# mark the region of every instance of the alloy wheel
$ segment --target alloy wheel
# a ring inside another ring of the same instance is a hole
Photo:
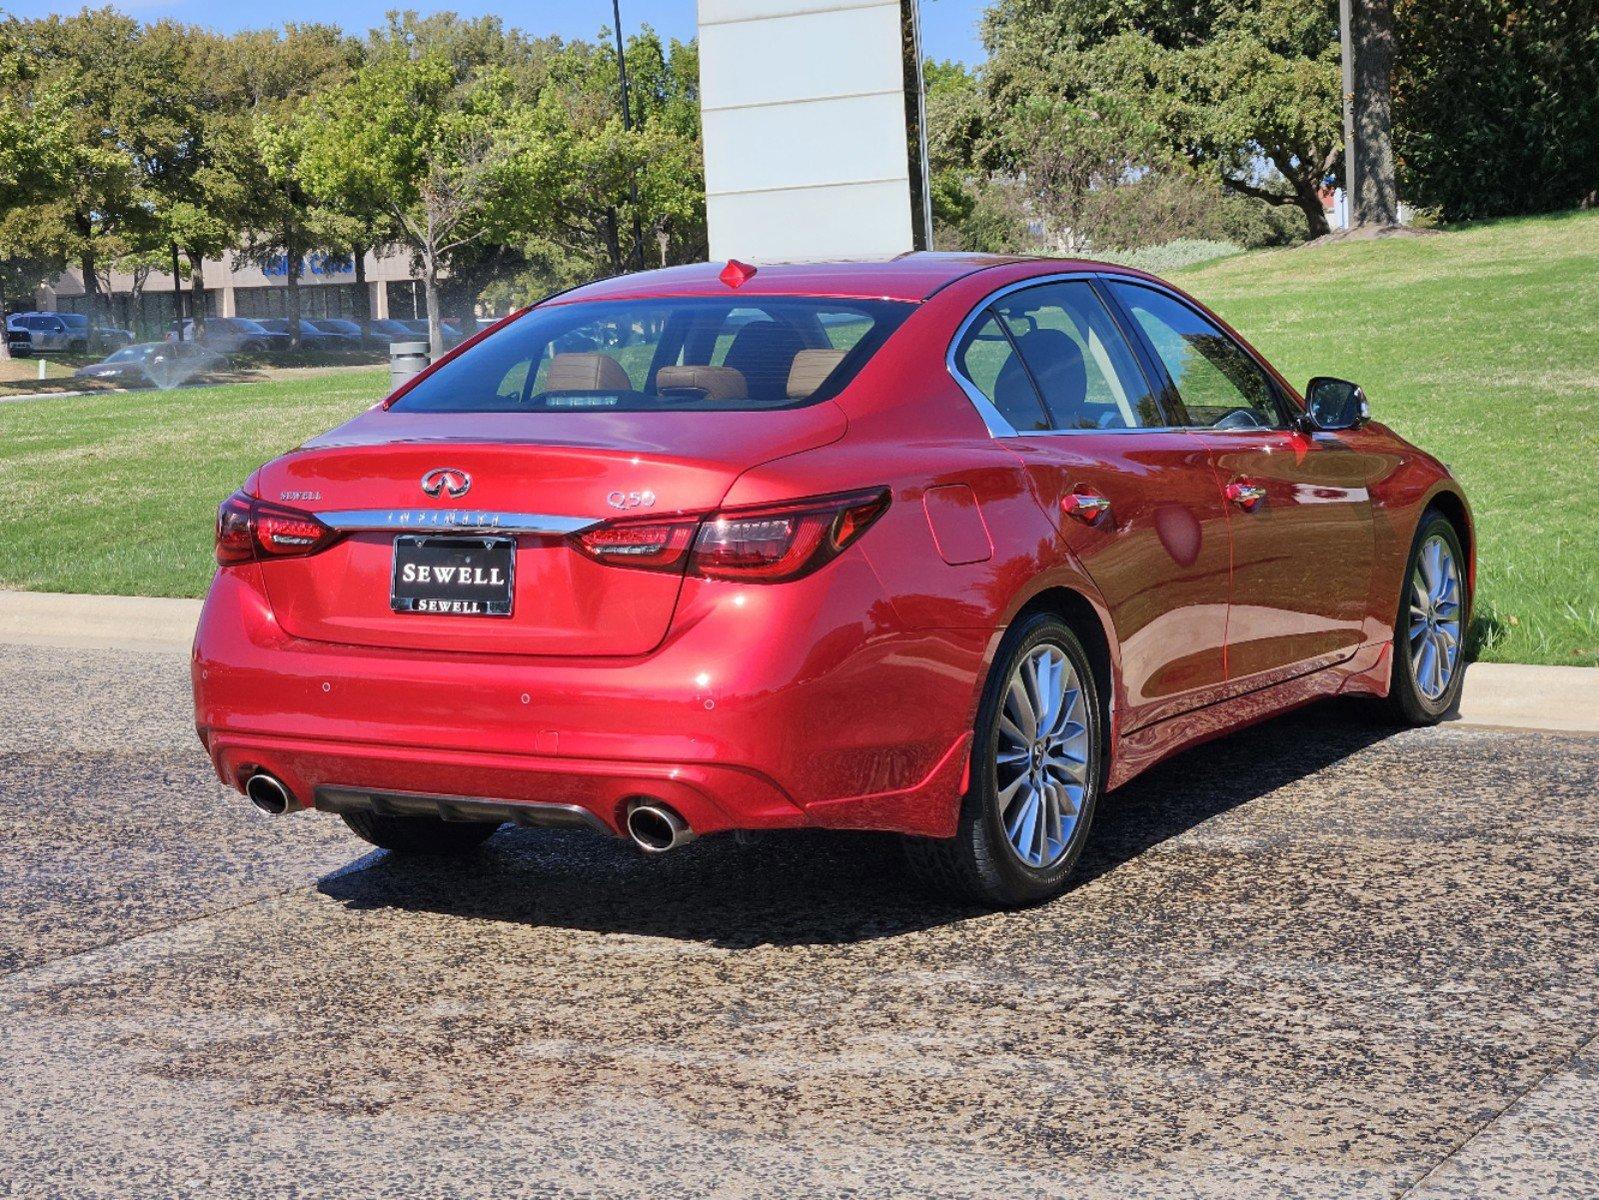
[[[1009,679],[998,720],[995,790],[1000,816],[1010,847],[1020,861],[1033,869],[1049,868],[1065,854],[1077,825],[1088,790],[1089,733],[1084,690],[1071,662],[1061,648],[1047,643],[1035,647],[1020,660]]]
[[[1443,536],[1433,533],[1421,546],[1411,580],[1408,635],[1412,672],[1417,688],[1429,701],[1436,701],[1446,694],[1458,665],[1461,649],[1461,589],[1459,571],[1453,551]]]

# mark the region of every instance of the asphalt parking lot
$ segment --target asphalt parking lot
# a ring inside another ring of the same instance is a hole
[[[1392,734],[1355,708],[1325,705],[1184,755],[1108,799],[1076,890],[1047,908],[1000,916],[941,907],[912,891],[886,838],[795,835],[747,844],[709,838],[660,861],[585,835],[504,830],[464,864],[414,864],[370,852],[331,817],[264,818],[216,782],[189,726],[186,665],[179,654],[0,645],[0,1195],[23,1196],[1149,1196],[1595,1196],[1599,1179],[1599,739],[1459,728]]]

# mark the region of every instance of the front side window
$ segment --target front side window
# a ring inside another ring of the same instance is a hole
[[[1197,427],[1223,429],[1279,429],[1287,426],[1273,386],[1254,359],[1229,336],[1192,308],[1163,293],[1134,284],[1111,282],[1109,286],[1137,323],[1169,375],[1186,416],[1186,424]]]
[[[1113,430],[1163,425],[1163,416],[1125,340],[1091,285],[1080,280],[1032,286],[1003,296],[992,307],[1005,324],[1048,409],[1054,430]]]
[[[838,394],[911,311],[912,305],[899,302],[784,296],[741,299],[673,298],[555,304],[536,308],[430,375],[393,403],[395,411],[457,411],[461,412],[758,410],[808,404]]]

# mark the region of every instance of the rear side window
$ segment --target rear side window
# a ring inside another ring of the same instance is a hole
[[[848,383],[913,309],[907,303],[788,296],[732,299],[678,298],[555,304],[535,309],[427,377],[393,403],[396,411],[474,412],[755,410],[805,405],[833,396]]]
[[[1016,350],[1016,345],[997,316],[991,310],[973,323],[955,352],[955,365],[962,375],[981,392],[1016,432],[1048,430],[1049,423],[1031,379]]]
[[[1057,430],[1108,430],[1160,426],[1165,420],[1127,344],[1091,285],[1085,282],[1058,282],[1025,289],[1005,295],[992,306],[1003,320],[1033,378]]]

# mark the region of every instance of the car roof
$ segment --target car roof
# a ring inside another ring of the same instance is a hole
[[[1032,265],[1057,271],[1117,269],[1082,260],[1058,260],[952,252],[915,252],[884,260],[769,264],[755,263],[756,273],[737,289],[739,295],[789,295],[909,301],[922,301],[955,281],[981,271],[1011,265]],[[731,288],[719,278],[728,264],[714,261],[613,277],[574,289],[547,300],[555,304],[603,300],[689,296],[728,296]]]

